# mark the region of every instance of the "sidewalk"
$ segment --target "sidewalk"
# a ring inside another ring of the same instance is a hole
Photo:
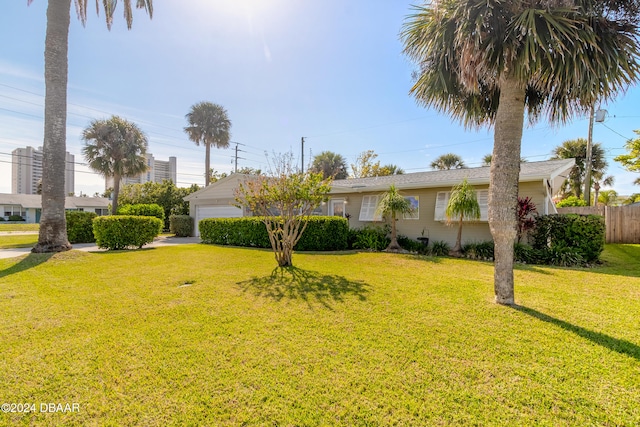
[[[199,237],[186,237],[164,236],[159,236],[151,243],[142,247],[144,248],[170,246],[185,244],[194,244],[202,242]],[[12,258],[31,253],[31,247],[23,248],[0,249],[0,259]],[[107,250],[98,248],[95,243],[82,243],[73,245],[73,250],[78,250],[88,252],[103,252]]]

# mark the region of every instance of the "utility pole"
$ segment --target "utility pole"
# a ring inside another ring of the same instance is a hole
[[[592,142],[593,134],[594,112],[594,107],[592,103],[590,110],[589,124],[587,146],[586,150],[585,167],[584,199],[587,205],[587,206],[591,206],[590,192],[591,186],[592,158]]]
[[[301,137],[301,170],[304,175],[304,147],[305,137]]]
[[[234,173],[237,173],[238,167],[238,145],[236,142],[235,153],[235,162]]]

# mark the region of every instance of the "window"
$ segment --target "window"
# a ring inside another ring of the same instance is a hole
[[[377,213],[377,208],[380,196],[376,195],[374,196],[364,196],[362,200],[361,208],[359,216],[359,221],[382,221],[382,216],[378,211]]]
[[[411,205],[413,209],[413,212],[409,214],[405,214],[402,219],[411,220],[415,220],[419,219],[419,196],[406,196],[405,199],[408,200]]]
[[[434,217],[434,221],[445,221],[447,220],[445,212],[450,196],[450,192],[438,192],[436,197],[436,201]],[[479,221],[488,221],[488,190],[477,190],[476,192],[481,214]]]
[[[330,205],[329,215],[334,216],[344,217],[345,215],[345,201],[342,199],[333,199],[329,201]]]
[[[4,216],[8,217],[14,215],[18,215],[24,218],[26,215],[26,209],[25,209],[20,205],[5,205],[4,208]]]

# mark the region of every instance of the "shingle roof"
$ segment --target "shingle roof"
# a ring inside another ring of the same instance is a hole
[[[368,178],[356,178],[332,181],[332,193],[341,193],[386,190],[392,183],[399,189],[430,188],[452,186],[458,184],[465,178],[472,184],[477,185],[489,184],[490,172],[490,167],[471,168],[432,171]],[[546,179],[552,179],[566,172],[575,165],[575,159],[561,159],[536,162],[525,162],[521,163],[520,182],[528,182]]]
[[[40,208],[42,207],[40,195],[15,194],[0,194],[0,205],[19,205],[25,208]],[[107,208],[110,202],[110,200],[106,198],[86,197],[65,197],[65,209],[92,208]]]

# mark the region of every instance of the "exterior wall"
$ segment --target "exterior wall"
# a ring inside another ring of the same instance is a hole
[[[447,225],[445,221],[435,221],[434,218],[437,192],[450,191],[450,187],[437,188],[410,190],[401,190],[401,194],[408,196],[417,196],[419,200],[419,210],[417,219],[399,219],[397,223],[398,233],[415,240],[422,235],[424,229],[424,237],[429,237],[431,242],[436,240],[445,241],[453,247],[457,234],[457,224]],[[386,222],[359,221],[359,215],[363,197],[367,195],[377,195],[381,192],[365,192],[345,195],[335,195],[335,199],[347,197],[346,213],[350,215],[349,224],[350,228],[359,228],[369,225],[382,225]],[[487,220],[477,222],[465,222],[462,231],[462,243],[492,240]],[[541,182],[521,183],[519,194],[523,197],[530,196],[537,207],[543,206],[545,202],[546,191]],[[477,186],[478,190],[488,189],[488,185]]]

